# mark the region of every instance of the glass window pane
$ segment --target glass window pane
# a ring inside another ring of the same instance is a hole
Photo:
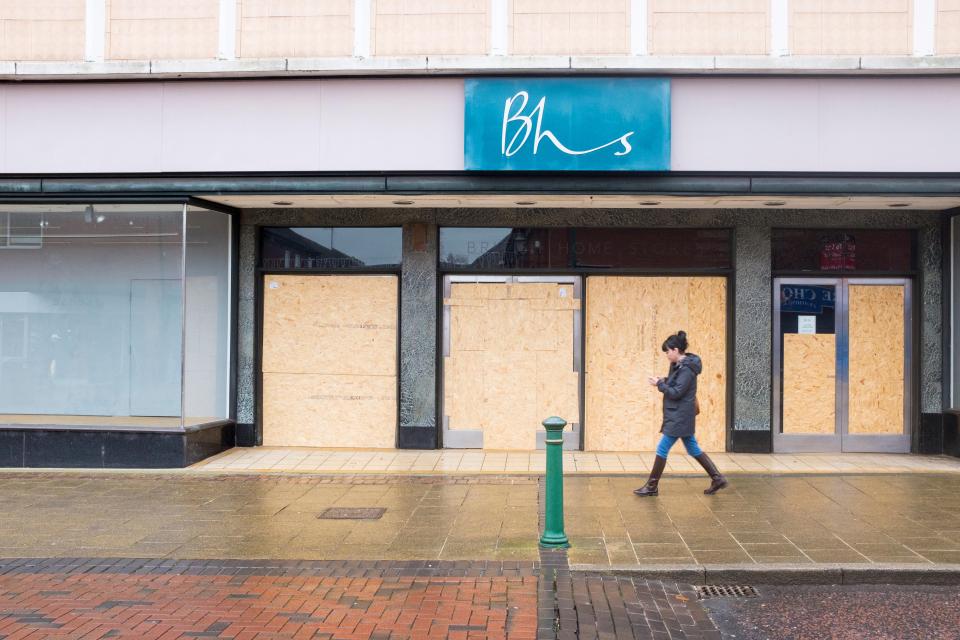
[[[456,270],[503,270],[545,268],[558,269],[726,269],[732,266],[731,232],[725,229],[647,229],[625,228],[441,228],[440,233],[440,268]]]
[[[31,213],[20,213],[14,212],[9,214],[9,232],[8,245],[12,247],[40,247],[42,244],[42,229],[45,222],[42,217]]]
[[[489,270],[535,268],[560,268],[569,267],[569,231],[565,229],[531,228],[441,228],[440,233],[440,261],[443,268],[453,268]]]
[[[188,426],[229,418],[230,328],[231,294],[231,220],[228,215],[189,206],[187,218],[186,259],[186,279],[184,373],[184,423]]]
[[[724,269],[732,266],[731,253],[731,233],[724,229],[688,229],[666,228],[649,229],[599,228],[581,228],[575,230],[574,249],[577,266],[587,268],[702,269]]]
[[[261,238],[261,266],[268,270],[345,270],[369,268],[395,269],[400,267],[402,259],[402,229],[398,227],[381,228],[371,227],[300,227],[296,228],[263,228]]]
[[[774,229],[772,233],[773,271],[800,272],[860,271],[881,272],[908,272],[914,269],[913,242],[913,232],[909,230],[886,230],[864,229],[852,230]]]
[[[181,364],[181,307],[182,205],[36,205],[4,208],[0,217],[11,221],[10,244],[0,247],[0,403],[0,414],[60,416],[66,425],[70,416],[122,417],[135,424],[180,425]]]

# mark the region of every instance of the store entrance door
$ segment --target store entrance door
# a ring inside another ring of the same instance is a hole
[[[774,419],[774,448],[779,452],[908,452],[910,447],[911,285],[908,279],[782,278],[774,281]]]

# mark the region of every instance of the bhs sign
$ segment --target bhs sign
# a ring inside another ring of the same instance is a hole
[[[466,170],[583,171],[665,171],[670,169],[670,79],[648,78],[559,78],[542,79],[520,78],[465,79],[465,124],[464,157]]]

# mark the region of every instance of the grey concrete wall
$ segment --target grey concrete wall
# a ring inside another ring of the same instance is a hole
[[[426,209],[248,210],[242,215],[241,250],[238,422],[253,421],[253,347],[256,311],[253,299],[253,225],[307,225],[322,226],[407,225],[414,222],[429,224],[428,243],[434,243],[438,226],[544,226],[723,227],[736,229],[735,339],[734,344],[734,428],[738,430],[768,430],[771,418],[772,288],[770,265],[770,237],[773,227],[841,228],[918,228],[920,273],[914,292],[921,297],[921,343],[915,351],[920,358],[920,408],[923,413],[937,413],[941,410],[942,350],[941,340],[942,320],[940,217],[936,212],[888,211],[788,210],[546,209],[463,209]],[[410,234],[405,233],[401,342],[401,426],[434,426],[436,376],[436,246],[428,245],[423,253],[414,254],[405,246]]]

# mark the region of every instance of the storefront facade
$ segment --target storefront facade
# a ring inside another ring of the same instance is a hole
[[[641,75],[543,77],[214,80],[2,85],[0,249],[0,466],[182,466],[230,446],[534,449],[542,445],[541,419],[558,414],[570,423],[565,447],[597,451],[651,451],[659,428],[659,401],[644,380],[665,368],[659,345],[667,335],[683,328],[704,360],[698,433],[707,451],[956,451],[953,318],[954,213],[960,210],[958,166],[960,85],[956,78],[726,78]]]

